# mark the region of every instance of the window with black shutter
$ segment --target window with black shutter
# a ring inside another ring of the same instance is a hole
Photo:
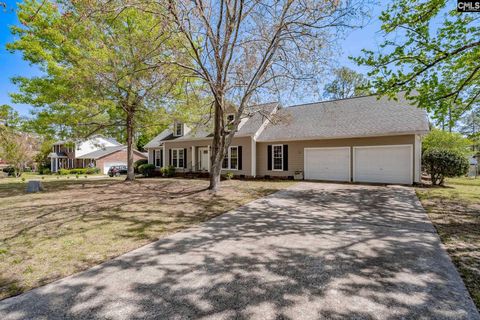
[[[272,145],[268,145],[267,148],[267,168],[268,170],[272,170]]]
[[[283,171],[288,171],[288,145],[283,145]]]

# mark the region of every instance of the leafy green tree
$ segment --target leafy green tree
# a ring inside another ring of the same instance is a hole
[[[4,104],[5,105],[0,105],[0,125],[2,125],[10,127],[17,127],[21,125],[22,121],[17,111],[14,110],[11,106]]]
[[[127,180],[134,180],[133,153],[136,133],[147,127],[164,126],[171,121],[165,114],[181,105],[191,78],[179,77],[178,66],[163,62],[172,59],[181,40],[173,34],[166,32],[167,26],[147,10],[137,10],[120,0],[104,2],[83,0],[77,1],[40,2],[33,0],[27,0],[19,5],[18,16],[23,26],[12,26],[12,31],[19,39],[7,46],[12,51],[21,51],[25,60],[40,67],[44,75],[36,77],[18,77],[13,80],[19,87],[20,93],[12,95],[14,101],[34,105],[36,118],[34,125],[38,132],[73,138],[85,138],[96,133],[108,133],[127,142],[128,168]],[[188,66],[188,61],[176,59]]]
[[[459,133],[453,133],[437,129],[432,129],[424,138],[422,142],[422,152],[424,153],[428,151],[437,150],[446,150],[456,152],[465,156],[471,155],[471,146],[472,142],[468,139],[464,137]]]
[[[459,126],[459,132],[469,138],[472,142],[472,150],[478,152],[480,149],[480,107],[478,107],[466,114],[461,118],[461,122]]]
[[[333,70],[334,78],[330,83],[325,85],[324,90],[324,97],[328,99],[342,99],[349,98],[355,96],[365,95],[370,93],[368,87],[369,85],[367,79],[361,74],[353,70],[346,67],[339,68]]]
[[[378,93],[393,97],[400,91],[406,91],[411,99],[430,112],[439,124],[447,124],[451,132],[456,120],[465,112],[469,110],[479,101],[480,93],[480,28],[478,13],[458,13],[451,1],[441,0],[398,0],[391,3],[382,13],[380,17],[382,24],[381,30],[385,39],[381,45],[379,52],[364,50],[364,55],[353,59],[359,64],[371,67],[369,75],[373,86]]]

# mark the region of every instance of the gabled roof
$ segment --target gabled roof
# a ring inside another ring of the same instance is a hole
[[[254,135],[262,126],[264,122],[268,120],[269,116],[279,107],[278,101],[269,103],[253,106],[246,111],[249,112],[249,119],[239,129],[235,136],[241,136]]]
[[[62,145],[68,143],[76,143],[85,141],[97,138],[100,138],[105,140],[115,145],[119,146],[122,144],[113,138],[106,137],[100,134],[97,134],[85,139],[65,140],[61,141],[57,141],[52,144],[55,145]]]
[[[121,150],[127,149],[127,146],[123,145],[119,145],[121,146],[104,147],[101,149],[77,157],[77,159],[98,159],[105,156]]]
[[[170,137],[173,137],[173,133],[172,130],[168,129],[166,129],[163,131],[158,135],[150,141],[143,147],[146,148],[153,148],[161,146],[163,141]]]
[[[247,109],[245,113],[245,117],[240,124],[238,131],[235,135],[236,137],[247,136],[252,136],[260,129],[267,118],[278,106],[277,102],[263,104],[252,106]],[[210,128],[207,124],[199,123],[188,132],[182,136],[178,137],[174,136],[172,130],[166,129],[146,144],[143,148],[156,148],[161,146],[164,141],[174,140],[179,141],[210,138],[214,136]]]
[[[374,95],[338,100],[328,101],[289,107],[281,109],[276,113],[277,123],[269,123],[259,136],[257,141],[267,141],[340,138],[417,133],[424,133],[429,130],[426,112],[410,104],[403,95],[399,95],[398,101],[390,100],[384,97],[379,99]]]

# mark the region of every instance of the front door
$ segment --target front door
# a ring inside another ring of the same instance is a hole
[[[202,171],[208,171],[209,157],[208,147],[202,147],[200,148],[199,149],[199,170]]]

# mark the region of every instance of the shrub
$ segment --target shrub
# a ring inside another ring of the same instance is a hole
[[[16,171],[14,167],[6,167],[1,170],[6,173],[9,176],[13,176],[15,175],[15,171]]]
[[[170,177],[174,176],[176,172],[176,168],[173,166],[169,166],[165,167],[162,167],[160,170],[162,176],[166,177]]]
[[[134,170],[135,172],[139,172],[138,167],[139,169],[139,166],[144,164],[148,164],[148,160],[144,159],[141,159],[134,162]]]
[[[231,180],[234,176],[235,175],[231,172],[227,172],[225,175],[225,179],[227,180]]]
[[[50,166],[42,165],[41,164],[38,168],[38,173],[41,175],[46,175],[51,174],[51,171]]]
[[[467,158],[459,152],[448,150],[427,150],[423,156],[423,162],[426,170],[431,176],[432,185],[437,185],[435,184],[444,185],[444,177],[455,177],[464,175],[468,172],[469,166],[469,162]]]
[[[98,168],[86,168],[86,172],[84,173],[89,174],[98,174],[100,173],[100,169]]]
[[[143,164],[138,167],[138,171],[144,176],[147,177],[152,176],[155,169],[155,166],[152,164],[150,164],[146,163],[148,164]]]
[[[64,168],[60,169],[59,168],[58,174],[61,175],[66,175],[70,174],[70,170],[66,169],[62,169]]]
[[[87,170],[87,168],[74,168],[76,169],[71,169],[70,172],[72,174],[86,174]]]

